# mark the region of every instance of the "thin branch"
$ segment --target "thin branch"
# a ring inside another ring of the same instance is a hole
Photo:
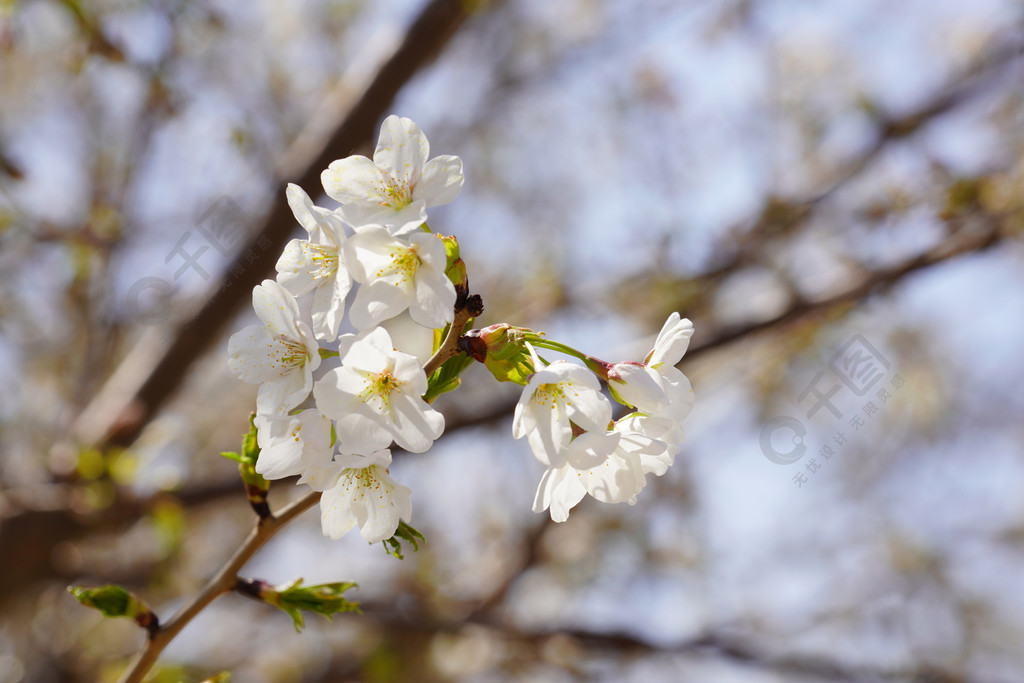
[[[691,345],[684,360],[691,360],[709,351],[735,342],[757,333],[782,326],[788,323],[830,310],[839,306],[851,304],[892,286],[908,275],[959,256],[988,249],[1002,242],[1006,237],[1002,228],[997,223],[988,230],[969,236],[955,235],[929,251],[890,268],[874,271],[859,283],[833,296],[817,300],[798,299],[784,311],[768,319],[721,329],[709,340]]]
[[[140,683],[156,661],[162,651],[195,616],[222,594],[233,591],[237,582],[238,572],[247,561],[279,530],[297,516],[317,503],[321,494],[313,491],[286,506],[279,514],[264,519],[257,523],[233,556],[206,585],[201,592],[151,635],[144,649],[138,653],[120,679],[120,683]]]
[[[449,359],[457,355],[460,351],[457,346],[458,342],[467,323],[473,316],[469,309],[465,307],[455,313],[455,317],[442,344],[424,366],[425,373],[428,378]]]

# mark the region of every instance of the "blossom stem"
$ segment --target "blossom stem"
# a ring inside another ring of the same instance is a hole
[[[582,360],[588,369],[607,381],[608,375],[608,370],[612,364],[579,351],[563,343],[543,337],[538,337],[535,339],[530,339],[531,343],[535,346],[544,348],[565,354]]]
[[[446,361],[462,352],[458,347],[458,342],[466,325],[473,315],[469,307],[465,307],[455,313],[454,319],[442,344],[424,366],[424,372],[428,378]]]
[[[236,589],[239,570],[278,530],[318,502],[322,493],[313,491],[286,506],[277,514],[263,519],[258,522],[230,559],[204,587],[200,593],[167,621],[151,632],[144,649],[139,652],[119,679],[119,683],[140,683],[144,678],[163,650],[189,622],[219,596]]]

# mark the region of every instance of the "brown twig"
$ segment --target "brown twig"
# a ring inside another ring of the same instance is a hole
[[[461,352],[458,348],[458,341],[462,334],[467,323],[473,316],[468,308],[463,308],[455,313],[455,317],[442,344],[424,366],[424,370],[428,378],[448,360]]]

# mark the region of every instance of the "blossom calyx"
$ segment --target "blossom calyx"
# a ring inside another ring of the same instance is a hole
[[[541,338],[542,334],[526,328],[514,327],[504,322],[480,329],[470,330],[460,339],[459,348],[477,361],[484,363],[498,381],[510,381],[520,385],[526,385],[529,377],[536,371],[528,348],[526,344]]]

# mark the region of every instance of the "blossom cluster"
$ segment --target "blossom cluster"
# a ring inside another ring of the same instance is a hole
[[[321,176],[324,191],[341,206],[330,210],[315,205],[305,190],[289,184],[286,198],[306,237],[288,242],[276,265],[277,277],[253,288],[253,305],[260,322],[235,333],[229,341],[229,367],[240,380],[259,385],[253,422],[260,451],[254,470],[268,480],[298,475],[300,482],[319,492],[323,534],[337,539],[357,525],[366,541],[389,541],[411,517],[410,489],[396,482],[389,473],[392,445],[415,454],[427,451],[444,430],[444,418],[427,400],[458,385],[458,373],[474,359],[484,363],[496,378],[525,386],[514,415],[513,437],[526,439],[536,458],[546,466],[533,506],[561,522],[587,494],[602,502],[634,504],[649,475],[661,476],[669,468],[685,437],[681,424],[693,405],[690,383],[676,367],[686,350],[694,326],[672,313],[644,362],[605,363],[529,330],[501,323],[481,330],[450,330],[459,341],[445,365],[427,362],[438,349],[445,328],[466,323],[467,282],[456,239],[431,233],[426,225],[427,209],[456,199],[463,184],[462,160],[454,156],[429,157],[429,144],[412,120],[391,115],[384,121],[373,159],[355,155],[331,163]],[[566,360],[544,361],[536,348],[558,351],[584,361],[584,366]],[[600,379],[613,399],[630,410],[616,420]]]
[[[463,184],[462,161],[456,156],[429,157],[429,143],[414,121],[391,115],[384,121],[373,159],[355,155],[331,163],[321,176],[324,191],[341,205],[332,211],[315,205],[303,189],[289,184],[286,199],[307,237],[289,241],[276,265],[277,277],[253,288],[253,306],[261,323],[244,328],[229,340],[229,366],[238,379],[259,385],[254,422],[261,451],[255,470],[269,480],[298,475],[299,482],[323,492],[320,506],[323,533],[337,539],[358,524],[362,536],[371,543],[392,538],[401,521],[411,517],[410,490],[393,479],[388,471],[392,443],[410,452],[425,452],[443,432],[445,419],[422,398],[428,387],[423,364],[433,349],[434,331],[453,322],[457,291],[446,273],[449,259],[444,241],[426,229],[427,209],[456,199]],[[339,364],[323,372],[322,362],[335,357]],[[351,332],[340,334],[346,313]],[[304,407],[312,393],[314,407]]]
[[[549,511],[553,521],[566,521],[570,510],[588,494],[601,502],[634,504],[649,475],[662,476],[672,464],[685,436],[681,423],[693,407],[693,392],[687,377],[676,367],[685,352],[694,328],[691,322],[674,313],[666,321],[644,363],[626,362],[612,364],[584,356],[585,363],[597,372],[562,359],[546,365],[529,346],[535,372],[529,379],[514,412],[513,437],[526,438],[536,458],[547,467],[537,490],[533,506],[534,512]],[[610,395],[619,403],[632,409],[628,414],[612,422],[612,404],[601,391],[598,375],[606,380]]]

